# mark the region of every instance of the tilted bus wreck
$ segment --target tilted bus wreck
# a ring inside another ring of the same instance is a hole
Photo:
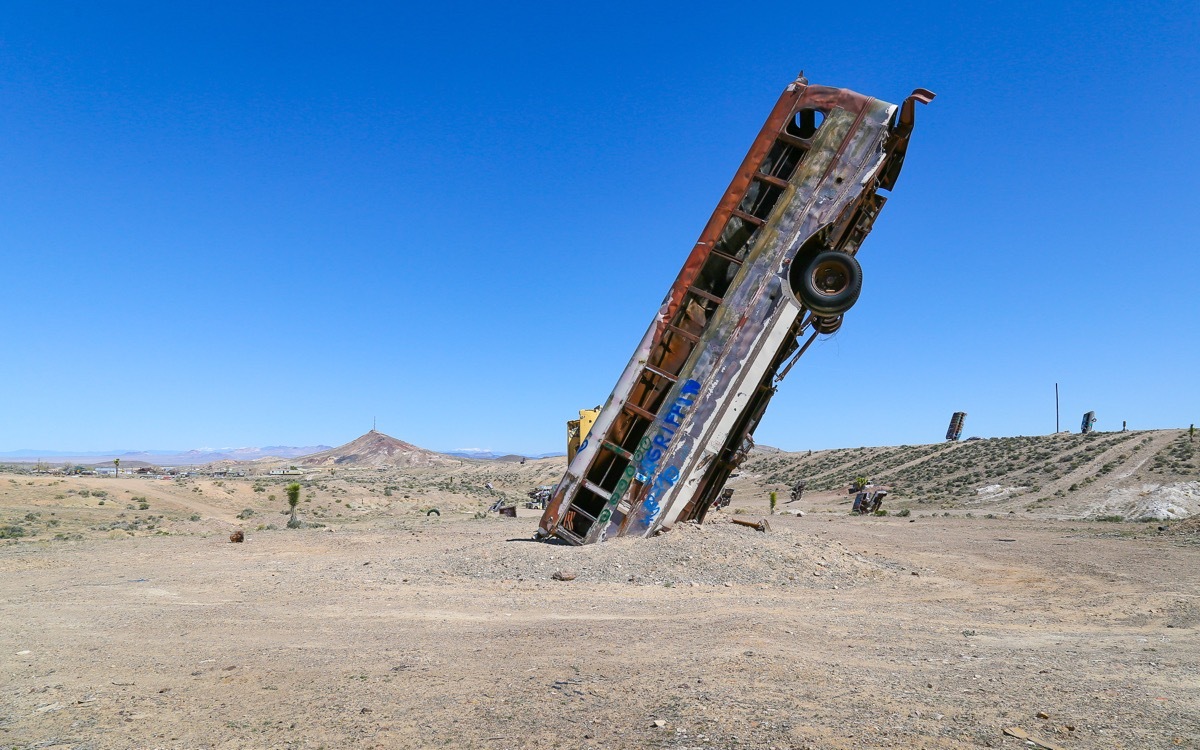
[[[551,496],[536,534],[582,545],[621,535],[648,536],[679,521],[702,519],[745,452],[779,380],[819,334],[835,332],[861,289],[861,270],[854,256],[886,200],[876,191],[893,189],[914,123],[915,103],[929,103],[935,94],[919,88],[898,106],[843,89],[809,85],[802,75],[782,93],[616,385]]]

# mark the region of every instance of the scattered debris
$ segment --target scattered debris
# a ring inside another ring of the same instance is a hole
[[[241,530],[236,530],[229,538],[231,543],[244,543],[244,532]]]
[[[770,525],[766,519],[760,519],[756,524],[755,522],[738,519],[731,519],[732,523],[752,528],[764,533],[770,530]]]
[[[568,569],[555,570],[551,577],[555,580],[564,581],[571,581],[576,579],[577,575],[575,571]]]
[[[528,492],[527,496],[531,499],[524,505],[528,508],[544,509],[549,502],[553,489],[553,485],[542,485]]]
[[[1004,734],[1030,743],[1045,750],[1065,750],[1062,746],[1053,743],[1028,734],[1022,729],[1018,727],[1010,727],[1003,730]]]
[[[890,492],[885,488],[868,485],[857,493],[853,504],[851,512],[863,515],[873,514],[880,510],[884,500]]]

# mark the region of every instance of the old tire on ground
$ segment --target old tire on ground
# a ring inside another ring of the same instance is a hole
[[[832,334],[839,330],[843,321],[842,315],[827,317],[814,317],[812,325],[814,329],[820,334]]]
[[[861,292],[862,278],[861,267],[854,257],[846,253],[829,250],[817,254],[793,280],[793,287],[800,302],[816,316],[831,317],[840,315],[851,308]]]
[[[440,510],[434,508],[427,511],[426,515],[428,517],[436,515],[440,517]]]

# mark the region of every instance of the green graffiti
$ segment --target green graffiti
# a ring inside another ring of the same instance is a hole
[[[635,466],[641,462],[651,445],[650,437],[645,437],[639,444],[630,464],[625,469],[621,478],[616,485],[605,506],[597,517],[597,525],[602,527],[611,519],[614,510],[630,486],[636,473]]]

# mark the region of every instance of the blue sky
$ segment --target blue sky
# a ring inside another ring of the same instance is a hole
[[[0,19],[0,318],[0,449],[191,448],[205,446],[340,444],[371,428],[435,449],[482,448],[534,453],[562,449],[563,422],[577,409],[603,402],[779,92],[803,68],[810,79],[897,102],[919,85],[939,94],[920,112],[904,173],[861,253],[865,291],[838,334],[815,345],[784,382],[756,438],[789,449],[936,442],[954,410],[968,411],[965,435],[1039,434],[1054,429],[1054,382],[1061,384],[1063,427],[1077,428],[1083,410],[1097,410],[1100,429],[1181,427],[1200,420],[1199,147],[1200,13],[1194,3],[1087,3],[877,4],[717,3],[597,5],[285,3],[7,3]]]

